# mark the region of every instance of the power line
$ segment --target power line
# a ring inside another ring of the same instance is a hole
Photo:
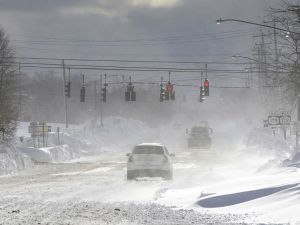
[[[32,39],[59,41],[76,42],[98,43],[110,43],[131,42],[150,42],[163,41],[176,40],[180,40],[190,38],[196,38],[208,36],[212,36],[214,37],[222,35],[243,34],[248,33],[254,31],[254,29],[242,29],[238,30],[235,30],[223,32],[219,32],[202,34],[195,34],[177,35],[160,37],[146,38],[129,39],[109,40],[100,40],[82,39],[62,38],[53,37],[35,36],[28,35],[16,34],[11,33],[10,36],[17,36],[26,37]]]
[[[41,60],[58,61],[62,61],[63,60],[68,61],[72,61],[93,62],[109,62],[130,63],[149,63],[176,64],[211,64],[230,65],[247,65],[250,63],[248,62],[228,62],[208,61],[181,61],[161,60],[135,60],[115,59],[93,59],[73,58],[59,58],[39,57],[18,57],[17,55],[16,59],[33,60]],[[0,59],[4,59],[8,57],[1,57],[0,55]]]
[[[120,44],[95,44],[87,43],[83,44],[63,43],[55,42],[57,43],[52,43],[46,42],[48,43],[37,41],[28,41],[12,40],[13,43],[28,44],[36,45],[49,46],[55,46],[86,47],[132,47],[149,46],[168,45],[172,45],[177,44],[175,45],[182,44],[192,44],[207,41],[213,41],[227,39],[232,39],[232,38],[245,36],[244,34],[242,35],[229,35],[221,37],[207,38],[197,38],[196,40],[190,39],[192,40],[171,40],[158,42],[140,43]]]
[[[148,67],[120,67],[116,66],[112,67],[107,66],[105,67],[98,66],[92,67],[73,67],[67,66],[70,67],[73,71],[74,69],[79,70],[85,70],[114,71],[142,71],[146,72],[147,71],[152,72],[150,71],[157,72],[183,72],[187,72],[196,73],[203,72],[206,70],[202,69],[198,69],[180,68],[173,68],[169,67],[163,68],[158,68],[152,67],[154,68]],[[51,69],[62,69],[62,67],[60,66],[49,66],[29,65],[22,65],[22,68],[30,68]],[[221,73],[236,73],[243,74],[247,73],[248,74],[250,72],[235,70],[208,70],[208,72]]]

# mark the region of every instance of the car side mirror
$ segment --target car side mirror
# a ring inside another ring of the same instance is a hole
[[[130,155],[130,153],[126,153],[126,156],[129,157]]]

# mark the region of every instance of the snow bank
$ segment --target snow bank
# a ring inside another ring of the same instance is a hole
[[[20,123],[17,132],[17,137],[23,137],[23,143],[18,139],[18,144],[17,151],[28,156],[32,161],[42,163],[53,163],[62,162],[88,155],[98,154],[99,152],[112,151],[122,151],[127,152],[140,140],[142,143],[148,135],[148,127],[143,123],[136,120],[117,117],[108,117],[103,122],[103,126],[100,126],[100,121],[92,120],[85,124],[76,126],[72,124],[67,130],[63,124],[48,124],[52,126],[52,131],[56,131],[56,127],[60,127],[60,133],[54,132],[49,132],[47,139],[47,146],[50,147],[42,148],[33,147],[34,145],[33,141],[28,132],[29,123]]]
[[[21,169],[26,168],[25,164],[31,161],[41,163],[51,163],[64,162],[81,156],[87,152],[89,148],[89,144],[79,137],[76,136],[76,129],[82,128],[77,126],[72,126],[68,129],[64,128],[64,124],[48,124],[52,126],[52,131],[57,129],[55,128],[59,126],[61,131],[59,134],[55,132],[50,132],[47,137],[43,138],[48,141],[46,141],[49,147],[34,147],[34,141],[36,146],[37,146],[37,140],[33,140],[28,130],[29,123],[21,122],[18,126],[16,134],[16,139],[14,143],[15,146],[12,152],[15,154],[1,154],[0,158],[2,162],[2,170],[4,174],[9,173],[9,171],[16,170],[15,168]],[[43,144],[41,139],[40,141],[40,146],[44,145]],[[2,150],[6,153],[8,151]]]
[[[89,145],[85,142],[79,139],[74,137],[67,133],[59,133],[59,139],[57,133],[51,132],[48,136],[48,147],[38,148],[30,147],[33,146],[33,142],[31,138],[26,138],[23,144],[17,147],[17,150],[31,158],[34,162],[45,163],[52,163],[63,162],[68,161],[77,157],[79,157],[85,154],[89,148]]]
[[[258,128],[252,130],[249,135],[246,144],[247,151],[252,154],[256,154],[261,155],[275,157],[280,159],[284,159],[289,157],[291,153],[291,150],[289,145],[287,141],[286,141],[280,136],[279,135],[275,136],[272,135],[272,131],[269,129],[262,128]]]
[[[21,152],[31,158],[34,162],[45,163],[54,163],[67,161],[74,158],[75,154],[72,148],[71,148],[66,145],[62,145],[64,146],[59,146],[44,148],[39,148],[27,147],[29,148],[23,147],[19,147],[17,148],[19,152]]]
[[[9,174],[16,172],[19,170],[26,168],[31,167],[33,164],[30,158],[24,154],[20,153],[13,147],[14,146],[1,144],[0,147],[0,175]]]

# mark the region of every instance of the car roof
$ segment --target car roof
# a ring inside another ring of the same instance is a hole
[[[163,147],[165,146],[159,143],[142,143],[135,146],[156,146]]]

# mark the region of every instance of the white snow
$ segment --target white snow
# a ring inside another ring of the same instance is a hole
[[[296,167],[283,167],[282,162],[292,154],[289,143],[278,137],[273,137],[269,130],[259,129],[251,131],[247,139],[239,140],[238,136],[222,136],[227,130],[216,132],[214,138],[213,153],[190,151],[185,148],[185,129],[172,130],[166,125],[161,129],[149,128],[142,122],[120,118],[110,118],[104,121],[104,127],[97,127],[93,130],[77,127],[72,132],[65,129],[61,135],[63,144],[57,145],[55,132],[49,136],[49,148],[35,148],[24,145],[18,147],[19,152],[28,155],[35,162],[45,162],[27,170],[21,171],[18,176],[0,176],[0,224],[109,224],[236,224],[240,223],[259,224],[300,224],[300,169]],[[133,181],[126,181],[126,153],[131,151],[134,144],[156,142],[166,145],[171,153],[175,152],[174,163],[174,178],[171,182],[161,179],[143,178]]]

